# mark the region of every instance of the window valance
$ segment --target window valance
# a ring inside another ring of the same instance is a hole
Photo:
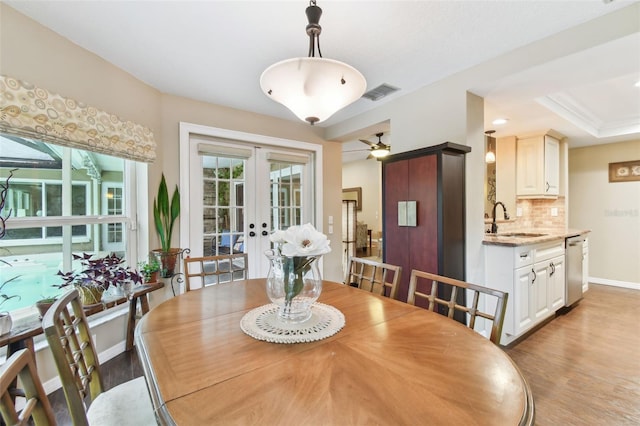
[[[152,131],[148,128],[130,121],[124,121],[115,115],[62,96],[20,80],[0,75],[0,131],[18,136],[31,138],[66,146],[120,157],[143,162],[154,162],[156,145]]]

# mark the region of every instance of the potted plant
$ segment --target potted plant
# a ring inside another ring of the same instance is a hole
[[[54,302],[56,301],[57,297],[51,296],[53,297],[47,297],[43,296],[43,297],[35,302],[36,308],[38,309],[40,316],[40,318],[44,317],[45,314]]]
[[[158,190],[157,196],[154,200],[153,211],[155,227],[159,237],[161,245],[160,249],[152,250],[161,266],[160,273],[161,277],[166,278],[173,276],[177,257],[181,250],[178,248],[171,248],[171,238],[175,222],[180,213],[180,196],[177,184],[170,200],[164,173],[162,174],[161,181]]]
[[[138,263],[139,268],[139,272],[141,273],[144,278],[145,283],[157,282],[160,268],[160,264],[155,258],[147,262],[145,261]]]
[[[93,259],[91,254],[84,253],[80,255],[73,254],[73,260],[80,260],[81,264],[83,268],[81,272],[77,273],[73,271],[69,272],[64,272],[60,271],[56,274],[62,277],[63,283],[54,286],[58,288],[63,288],[69,285],[73,285],[79,291],[82,302],[86,305],[90,305],[100,303],[104,292],[111,287],[122,289],[126,295],[127,291],[124,287],[142,283],[142,276],[136,271],[128,267],[123,266],[124,260],[113,253],[104,257]]]

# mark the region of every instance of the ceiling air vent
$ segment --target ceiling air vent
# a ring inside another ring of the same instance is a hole
[[[400,89],[385,83],[363,94],[362,97],[374,101],[376,101],[390,94],[399,90]]]

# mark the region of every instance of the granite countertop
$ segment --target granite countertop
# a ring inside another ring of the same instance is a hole
[[[564,231],[550,230],[530,230],[512,231],[495,234],[486,234],[482,243],[485,245],[520,246],[560,240],[571,237],[586,234],[590,232],[590,230],[573,229],[568,229]],[[515,236],[512,234],[521,234],[521,236]]]

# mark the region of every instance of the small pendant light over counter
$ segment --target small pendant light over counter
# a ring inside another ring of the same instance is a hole
[[[487,130],[485,133],[486,136],[487,150],[485,157],[485,162],[489,164],[495,163],[496,159],[495,152],[495,139],[491,136],[496,130]]]
[[[351,66],[340,61],[322,58],[319,42],[321,28],[319,21],[323,10],[316,5],[316,0],[311,0],[306,12],[309,23],[305,29],[309,37],[309,56],[289,59],[273,64],[264,71],[260,78],[260,84],[263,91],[266,95],[290,109],[296,116],[312,125],[326,120],[336,112],[360,98],[366,90],[366,80],[360,72]],[[318,57],[314,56],[317,47]]]

